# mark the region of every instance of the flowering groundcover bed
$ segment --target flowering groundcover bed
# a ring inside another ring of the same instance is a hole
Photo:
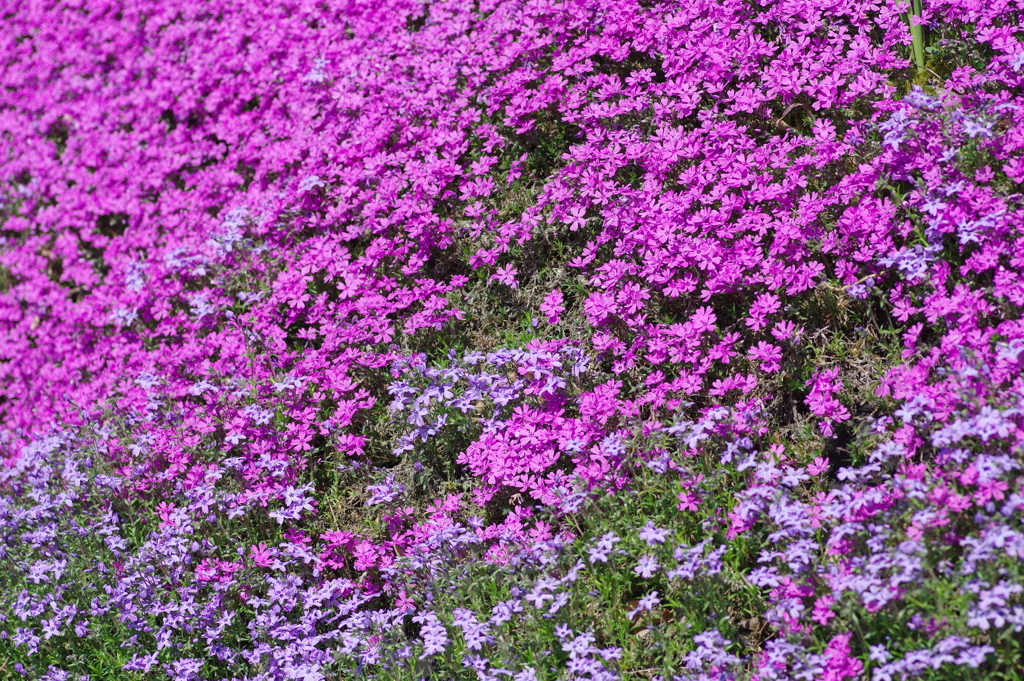
[[[85,0],[5,3],[0,80],[0,678],[67,679],[795,679],[1024,678],[1024,498],[1020,475],[1024,434],[1024,49],[1019,2],[829,0],[429,0],[165,3]]]

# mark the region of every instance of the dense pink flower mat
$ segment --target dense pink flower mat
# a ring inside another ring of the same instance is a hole
[[[78,679],[719,679],[1024,679],[1024,491],[1020,488],[1024,432],[1024,50],[1020,2],[947,0],[445,0],[130,2],[4,1],[0,41],[0,679]]]

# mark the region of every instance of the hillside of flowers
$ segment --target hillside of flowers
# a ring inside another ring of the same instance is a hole
[[[1017,0],[215,0],[6,0],[0,43],[0,679],[324,681],[334,679],[523,681],[1024,680],[1024,5]]]

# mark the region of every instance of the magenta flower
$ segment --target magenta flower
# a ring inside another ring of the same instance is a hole
[[[492,275],[491,280],[504,284],[513,289],[519,288],[516,278],[518,271],[513,265],[506,265],[508,266],[499,267],[496,273]]]
[[[545,315],[549,324],[556,324],[559,320],[561,314],[565,309],[563,302],[563,296],[559,289],[553,289],[545,298],[540,308],[541,312]]]

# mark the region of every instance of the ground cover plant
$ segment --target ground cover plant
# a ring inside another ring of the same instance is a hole
[[[0,679],[514,679],[868,679],[1024,679],[1024,321],[1024,51],[1018,2],[758,0],[478,0],[165,3],[84,1],[4,4],[0,43]]]

